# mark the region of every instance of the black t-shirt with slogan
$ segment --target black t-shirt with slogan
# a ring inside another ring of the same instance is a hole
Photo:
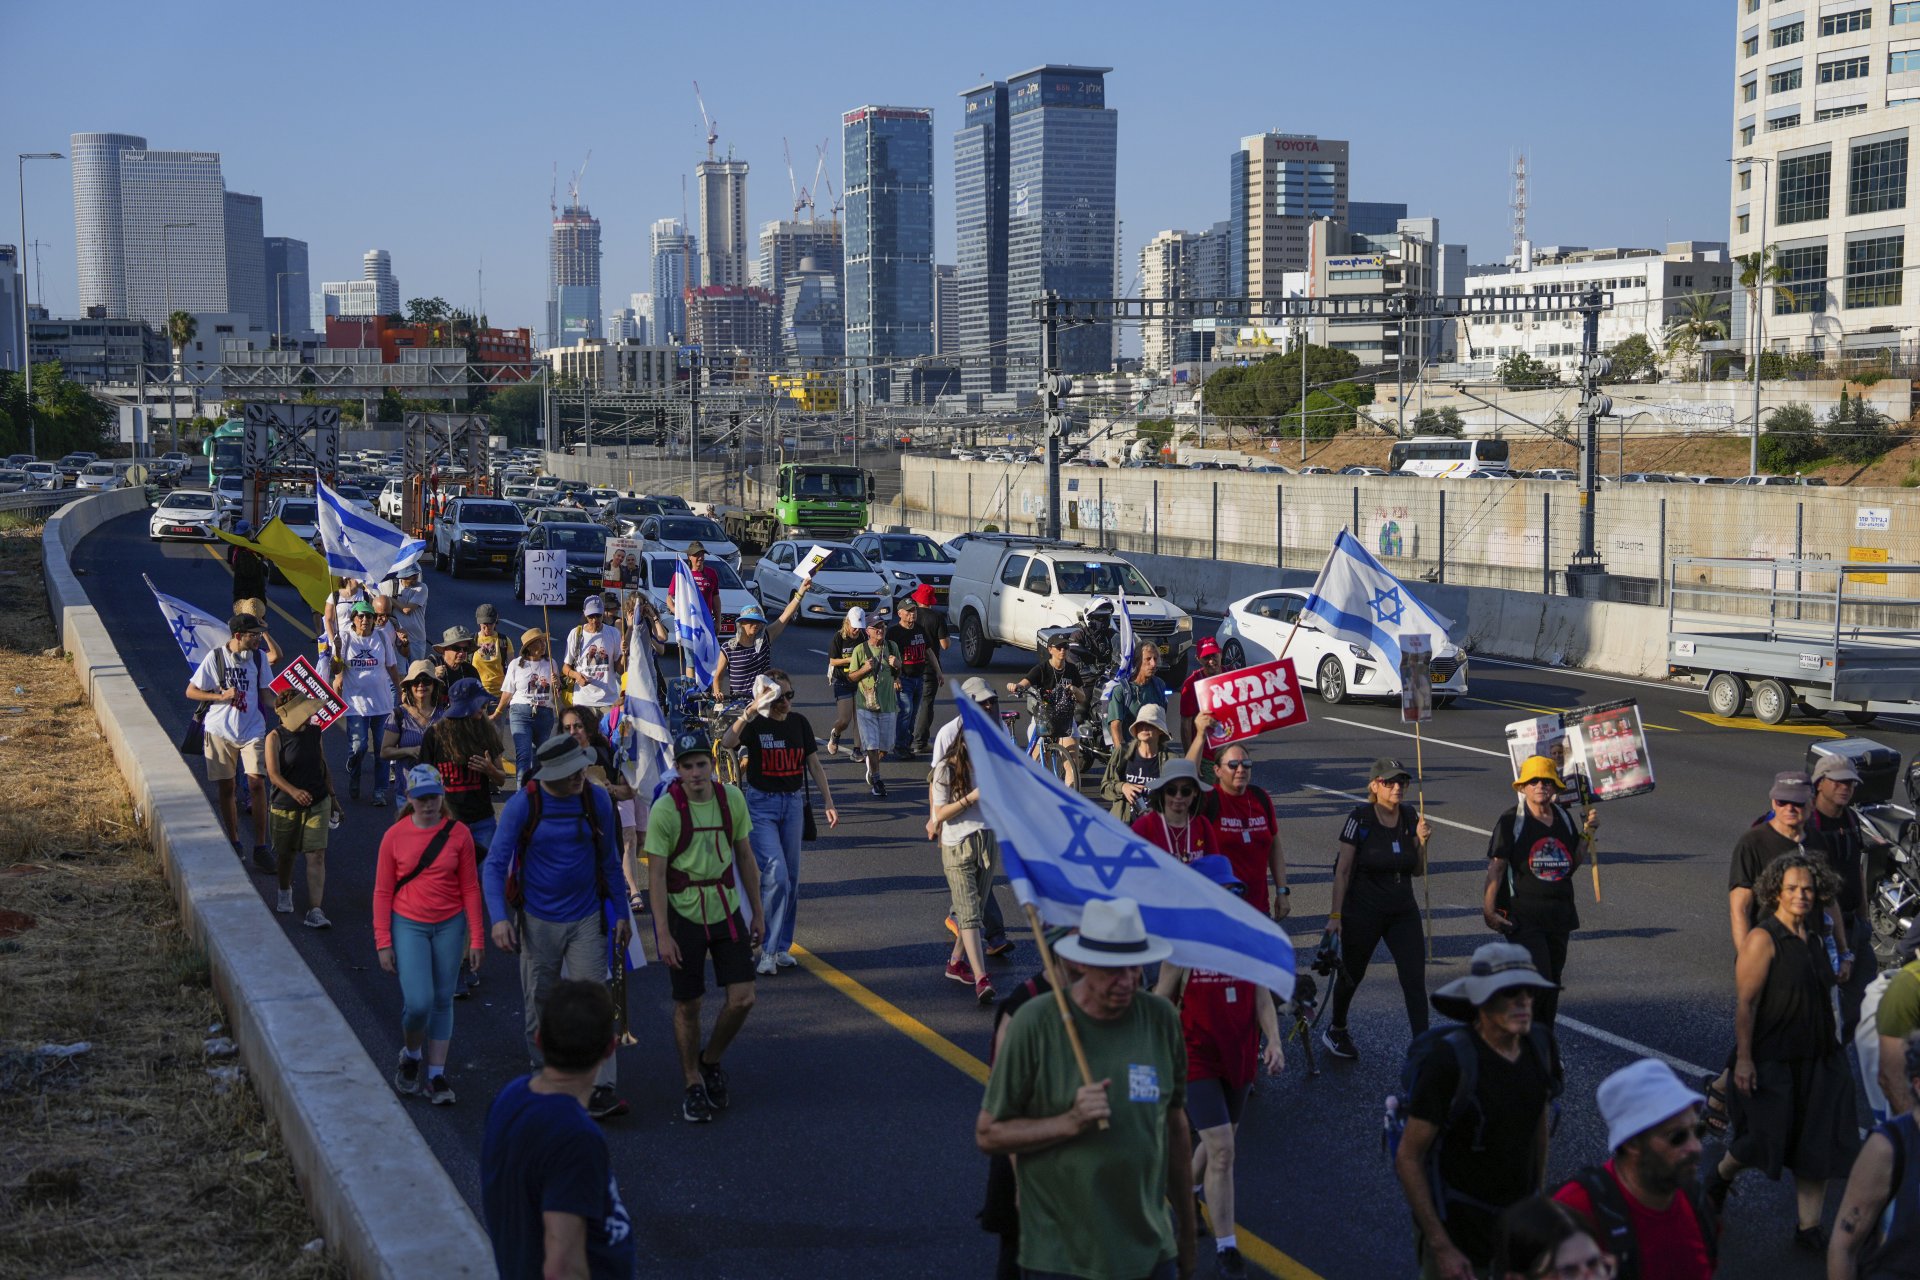
[[[902,675],[910,678],[925,675],[929,648],[935,642],[923,619],[917,619],[912,627],[896,624],[888,628],[887,639],[901,651]]]
[[[817,750],[816,738],[808,720],[798,713],[790,712],[784,719],[778,720],[762,715],[751,720],[739,736],[748,753],[745,774],[746,783],[757,790],[765,792],[793,793],[803,786],[806,758]]]
[[[1532,925],[1555,932],[1570,932],[1579,927],[1572,875],[1579,836],[1574,820],[1563,810],[1554,806],[1551,822],[1542,822],[1522,807],[1523,818],[1516,837],[1513,813],[1502,814],[1495,824],[1489,847],[1489,857],[1506,860],[1512,897],[1508,913],[1516,923]]]

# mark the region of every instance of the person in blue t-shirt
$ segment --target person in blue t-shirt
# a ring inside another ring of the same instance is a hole
[[[614,1009],[607,988],[598,982],[569,980],[556,983],[540,1012],[538,1036],[545,1064],[537,1074],[517,1078],[502,1089],[489,1109],[481,1154],[482,1208],[501,1280],[535,1275],[632,1279],[636,1264],[632,1225],[611,1169],[608,1143],[586,1110],[599,1066],[614,1052]]]

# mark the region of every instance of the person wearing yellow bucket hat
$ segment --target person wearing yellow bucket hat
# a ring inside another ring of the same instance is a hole
[[[1482,915],[1488,927],[1528,951],[1538,971],[1554,984],[1561,983],[1571,932],[1580,926],[1573,891],[1573,877],[1598,826],[1597,814],[1590,808],[1581,824],[1555,798],[1567,788],[1552,759],[1542,754],[1525,758],[1513,787],[1519,796],[1515,808],[1492,823]],[[1558,991],[1541,991],[1535,1000],[1535,1020],[1551,1030],[1557,1011]]]

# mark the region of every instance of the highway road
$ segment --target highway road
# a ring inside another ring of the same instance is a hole
[[[622,1088],[634,1111],[608,1125],[619,1180],[636,1224],[643,1274],[686,1278],[990,1275],[995,1243],[975,1223],[986,1166],[972,1144],[991,1016],[944,976],[946,891],[936,850],[923,838],[925,765],[890,765],[890,797],[875,801],[845,761],[829,764],[843,821],[807,850],[798,929],[804,967],[760,983],[758,1007],[729,1059],[735,1103],[710,1126],[682,1123],[663,968],[636,974],[631,998],[639,1044],[620,1052]],[[1478,912],[1488,828],[1512,804],[1502,727],[1536,712],[1636,696],[1648,726],[1659,789],[1603,808],[1600,903],[1584,873],[1561,1013],[1569,1085],[1551,1159],[1555,1178],[1604,1155],[1592,1090],[1607,1072],[1651,1052],[1693,1073],[1722,1062],[1732,1042],[1732,953],[1726,918],[1725,872],[1732,841],[1763,810],[1772,773],[1799,765],[1812,738],[1847,736],[1836,724],[1709,722],[1701,695],[1678,687],[1476,659],[1470,696],[1435,717],[1418,747],[1427,811],[1436,823],[1430,988],[1461,974],[1470,951],[1489,937]],[[1238,1165],[1241,1244],[1250,1261],[1278,1276],[1340,1278],[1412,1273],[1411,1226],[1380,1144],[1382,1098],[1396,1088],[1406,1026],[1384,949],[1354,1005],[1357,1064],[1317,1056],[1317,1077],[1293,1041],[1285,1074],[1261,1087],[1242,1130]],[[1377,754],[1415,760],[1417,743],[1386,705],[1327,706],[1312,700],[1308,724],[1258,742],[1256,780],[1276,797],[1295,893],[1291,929],[1305,965],[1325,922],[1336,831]],[[225,566],[202,545],[148,543],[143,512],[110,523],[80,545],[73,561],[161,724],[177,736],[188,714],[185,665],[137,577],[220,615],[231,596]],[[277,916],[383,1070],[397,1052],[398,987],[374,962],[369,913],[374,852],[387,817],[362,803],[333,838],[325,933]],[[490,951],[477,998],[457,1005],[452,1072],[460,1104],[409,1110],[463,1193],[478,1206],[476,1160],[488,1098],[524,1066],[514,960]],[[1723,1274],[1818,1275],[1814,1259],[1791,1252],[1791,1189],[1747,1176],[1730,1205]],[[539,614],[512,601],[506,581],[430,578],[429,631],[471,622],[476,604],[494,601],[517,630]],[[799,708],[823,736],[832,716],[824,679],[826,630],[796,624],[778,642],[779,662],[797,676]],[[305,610],[289,587],[273,588],[273,632],[288,650],[308,650]],[[1920,721],[1886,719],[1867,733],[1909,755],[1920,746]],[[1016,983],[1036,966],[1024,927],[1017,952],[998,969]],[[1029,656],[1002,648],[993,678],[1008,679]]]

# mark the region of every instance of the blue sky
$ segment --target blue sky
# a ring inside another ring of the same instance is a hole
[[[1107,99],[1120,115],[1118,200],[1130,275],[1141,244],[1163,227],[1199,228],[1226,216],[1226,162],[1239,137],[1269,128],[1351,140],[1352,197],[1406,202],[1480,263],[1505,254],[1512,152],[1529,151],[1535,242],[1657,245],[1670,238],[1725,240],[1734,26],[1731,2],[1623,0],[1597,7],[1552,0],[1386,0],[1340,6],[1274,0],[1222,14],[1215,6],[1131,3],[867,3],[548,5],[386,4],[108,3],[15,5],[4,21],[8,90],[0,128],[6,151],[67,150],[72,131],[144,134],[153,147],[220,150],[228,188],[264,196],[267,233],[308,240],[313,281],[357,277],[365,248],[389,248],[404,297],[434,293],[471,307],[484,260],[486,309],[495,323],[541,326],[549,192],[592,153],[581,197],[603,223],[603,298],[608,309],[648,286],[648,225],[681,210],[681,180],[705,152],[692,81],[697,78],[726,148],[750,162],[749,222],[788,216],[792,201],[780,146],[788,138],[801,185],[812,182],[817,144],[830,137],[837,186],[840,111],[866,102],[934,108],[940,260],[952,259],[952,141],[961,89],[1050,61],[1112,66]],[[28,165],[27,212],[49,307],[70,315],[76,303],[71,183],[64,164]],[[8,216],[0,243],[19,236]]]

